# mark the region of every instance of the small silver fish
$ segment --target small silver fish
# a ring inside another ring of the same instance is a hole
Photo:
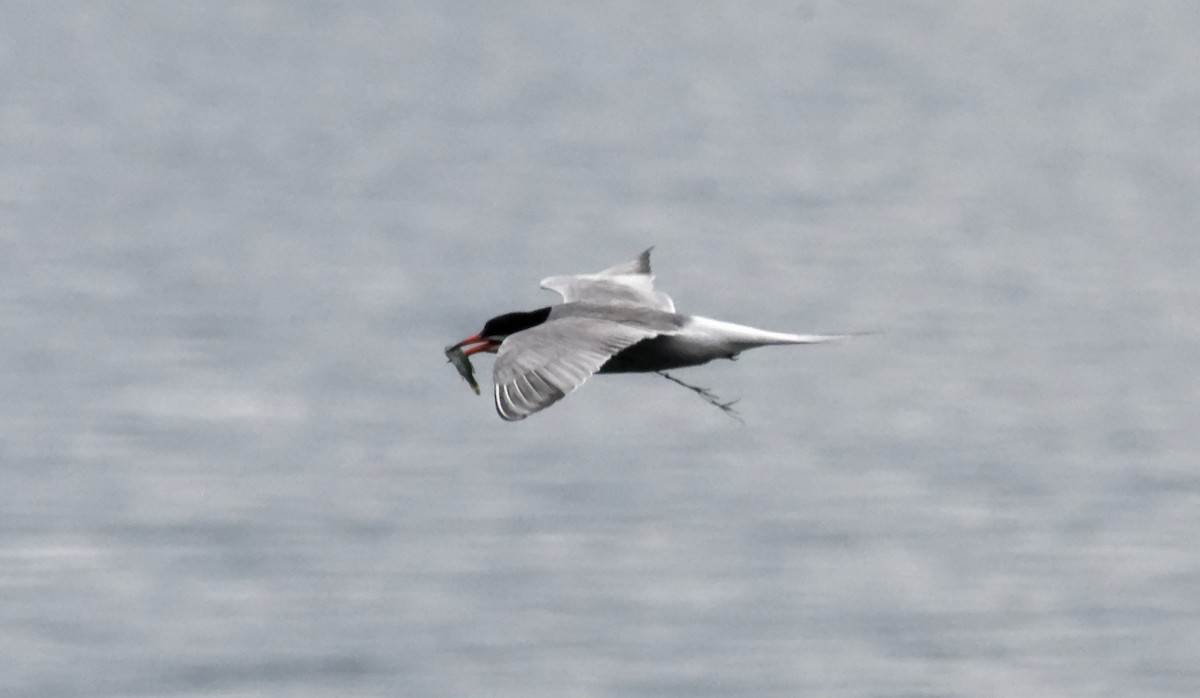
[[[445,353],[449,362],[453,364],[459,373],[467,382],[474,391],[476,395],[480,395],[480,390],[474,376],[474,370],[469,358],[463,351],[461,346],[452,345],[445,348]]]

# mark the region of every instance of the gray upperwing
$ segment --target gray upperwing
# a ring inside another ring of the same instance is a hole
[[[597,275],[605,275],[612,276],[634,274],[641,274],[648,275],[651,273],[650,258],[650,253],[655,248],[651,247],[644,251],[637,257],[632,260],[615,265],[597,273]]]
[[[656,291],[653,286],[653,277],[650,272],[650,248],[634,259],[593,274],[548,277],[540,282],[541,288],[558,292],[566,303],[577,302],[645,306],[668,312],[674,312],[675,308],[673,301],[667,294]]]

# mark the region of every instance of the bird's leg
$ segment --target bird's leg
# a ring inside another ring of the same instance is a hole
[[[657,374],[669,380],[694,392],[710,404],[717,407],[732,418],[744,424],[744,421],[733,407],[738,401],[737,399],[729,401],[723,401],[708,389],[692,385],[677,378],[663,371],[656,371]]]

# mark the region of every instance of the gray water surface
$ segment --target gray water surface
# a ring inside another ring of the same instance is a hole
[[[0,694],[18,696],[1188,696],[1200,695],[1200,254],[1196,192],[1200,190],[1200,5],[1098,2],[483,3],[87,2],[7,3],[0,39]],[[552,303],[539,278],[601,269],[654,245],[657,280],[682,310],[786,332],[877,331],[844,346],[764,349],[678,375],[738,402],[745,426],[656,376],[601,376],[545,413],[508,425],[446,365],[440,351],[498,313]]]

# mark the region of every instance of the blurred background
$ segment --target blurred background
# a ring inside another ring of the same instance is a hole
[[[1200,241],[1196,229],[1200,168],[1200,5],[1164,2],[625,2],[63,2],[5,2],[0,61],[0,693],[16,696],[1007,696],[1200,694]],[[442,347],[478,331],[489,316],[557,301],[537,284],[546,275],[597,271],[653,246],[658,285],[685,311],[786,332],[879,331],[843,346],[768,348],[677,375],[739,402],[744,426],[657,376],[600,376],[555,407],[520,424],[502,423],[488,399],[490,357],[477,362],[486,397],[475,397],[442,357]]]

